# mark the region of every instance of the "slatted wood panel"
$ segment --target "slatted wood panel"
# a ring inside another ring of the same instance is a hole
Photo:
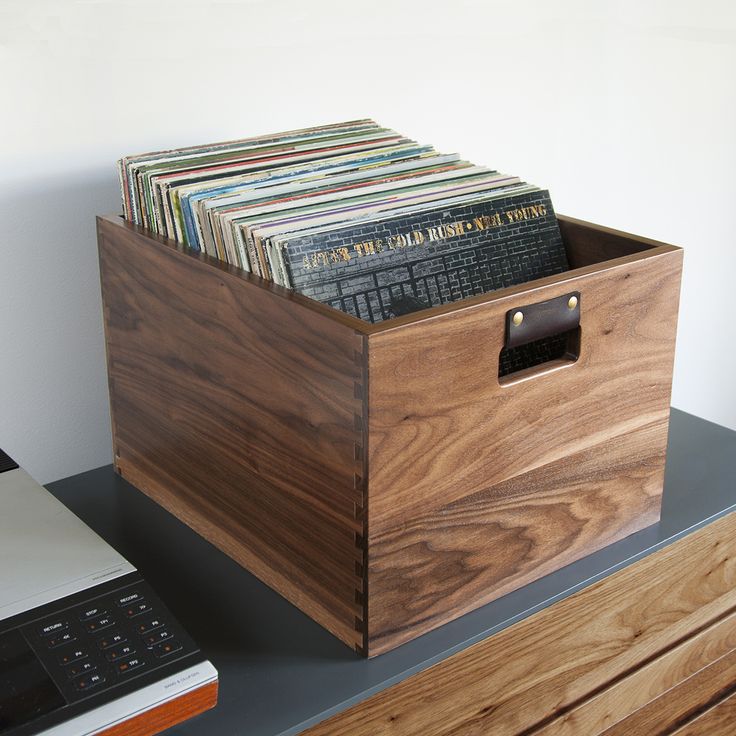
[[[673,736],[732,736],[736,731],[736,694],[731,694],[686,725],[674,732]]]
[[[723,697],[733,691],[736,681],[736,651],[732,650],[702,668],[689,677],[663,693],[658,697],[605,731],[605,736],[651,736],[655,734],[669,734],[690,723],[723,699]]]
[[[663,696],[672,704],[663,708],[653,704],[651,714],[657,723],[672,706],[680,707],[684,718],[736,680],[730,623],[736,613],[736,515],[730,515],[621,571],[306,731],[311,736],[363,735],[422,736],[489,734],[496,736],[542,733],[555,722],[568,733],[595,736],[607,722],[619,721],[606,736],[656,733],[636,724],[647,723],[646,705],[629,716],[632,706],[625,694],[643,683],[642,666],[651,678],[652,694],[667,688],[675,666],[685,678],[689,671],[697,669],[700,656],[697,645],[682,646],[701,632],[700,643],[715,656],[728,649],[705,676],[702,669],[685,681],[679,694],[670,688]],[[580,729],[574,728],[576,715],[580,718]]]
[[[708,698],[712,695],[714,680],[709,679],[714,672],[709,668],[715,660],[731,661],[736,654],[736,613],[726,615],[663,655],[643,665],[629,676],[617,682],[534,732],[534,736],[575,736],[598,733],[611,727],[609,734],[617,733],[634,734],[634,721],[639,720],[638,732],[654,733],[659,726],[663,728],[683,718],[682,706],[688,699],[682,699],[683,690],[691,689],[693,682],[702,677],[701,671],[708,668]],[[651,717],[641,717],[648,711],[644,710],[635,715],[639,709],[662,696],[660,704],[649,711]],[[675,694],[680,706],[674,706],[671,695],[664,697],[666,693]],[[681,690],[672,690],[682,682]]]

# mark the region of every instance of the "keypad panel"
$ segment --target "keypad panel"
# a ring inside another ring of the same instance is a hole
[[[26,638],[69,703],[134,678],[197,651],[196,646],[145,582],[141,582],[87,601],[21,628]]]

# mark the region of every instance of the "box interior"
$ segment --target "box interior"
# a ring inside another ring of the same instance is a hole
[[[571,270],[544,280],[564,278],[575,270],[654,249],[664,244],[655,241],[633,236],[627,233],[597,226],[562,215],[558,215],[558,221]],[[254,285],[287,295],[353,327],[363,333],[373,333],[448,312],[455,311],[479,302],[483,302],[508,294],[508,289],[503,289],[413,312],[377,323],[371,323],[300,294],[276,285],[251,273],[247,273],[213,257],[191,251],[188,247],[159,236],[152,236],[161,242],[168,242],[177,249],[202,258],[224,270],[238,273]],[[557,352],[566,353],[574,352],[576,335],[572,333],[560,339],[554,348]],[[528,288],[536,285],[539,279],[512,286],[509,289]],[[524,350],[510,362],[517,365]],[[526,361],[533,366],[535,358],[526,357]],[[552,348],[543,346],[542,353],[546,354]],[[499,377],[513,371],[507,368]],[[147,233],[146,229],[139,226],[132,226]],[[118,216],[125,222],[123,216]]]

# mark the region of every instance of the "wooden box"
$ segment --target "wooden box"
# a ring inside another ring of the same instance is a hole
[[[110,216],[97,219],[116,471],[122,475],[345,642],[367,657],[379,654],[659,520],[682,258],[681,249],[568,218],[559,217],[572,271],[371,325]],[[526,309],[531,327],[544,325],[545,305],[561,302],[579,315],[560,356],[540,365],[499,377],[499,359],[514,328],[513,315]]]

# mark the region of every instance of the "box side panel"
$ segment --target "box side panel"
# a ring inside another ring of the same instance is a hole
[[[681,250],[607,268],[562,282],[369,337],[370,397],[369,454],[370,519],[373,534],[413,516],[582,451],[605,440],[668,418],[681,266]],[[498,384],[498,360],[504,341],[505,312],[572,292],[580,291],[581,331],[580,359],[554,371],[541,373],[523,381]]]
[[[662,420],[636,431],[623,435],[425,513],[370,538],[370,571],[369,654],[380,654],[443,623],[517,589],[659,520],[667,433],[667,420]]]
[[[569,261],[572,268],[578,268],[637,253],[661,246],[660,242],[564,216],[558,216],[558,222],[565,244]]]
[[[363,553],[358,544],[362,529],[362,338],[350,328],[136,232],[101,220],[99,247],[115,440],[115,465],[121,474],[348,644],[363,645],[361,594]]]
[[[681,267],[681,251],[653,249],[650,253],[556,283],[369,337],[370,392],[369,397],[369,626],[370,654],[378,653],[651,523],[657,516],[663,473]],[[506,311],[573,292],[581,292],[581,342],[579,360],[502,386],[497,377]]]

